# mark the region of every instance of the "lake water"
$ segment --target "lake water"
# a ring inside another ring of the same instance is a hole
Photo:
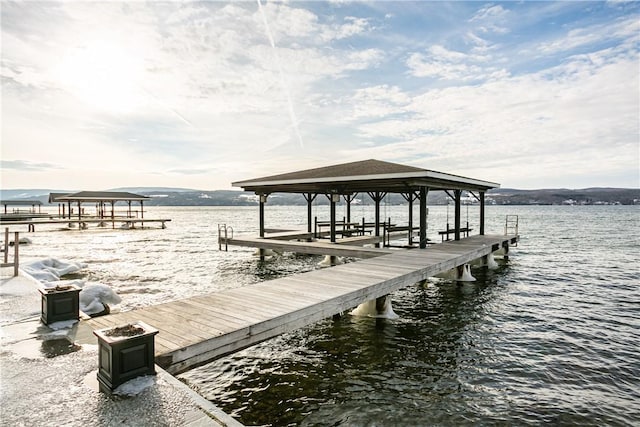
[[[344,316],[338,320],[327,320],[268,341],[180,375],[180,379],[246,425],[363,426],[498,425],[640,425],[640,210],[638,206],[487,206],[487,234],[503,234],[505,214],[519,215],[521,240],[508,262],[502,262],[497,270],[472,269],[477,282],[458,283],[436,279],[408,287],[392,295],[394,311],[401,317],[394,320]],[[54,258],[88,263],[81,276],[88,281],[109,284],[123,299],[121,311],[249,284],[280,276],[316,269],[323,257],[288,254],[262,262],[253,256],[254,249],[230,247],[228,252],[217,251],[217,223],[231,224],[236,233],[257,234],[257,208],[235,207],[150,207],[145,216],[172,218],[167,229],[43,231],[28,234],[34,244],[20,248],[24,259]],[[305,227],[306,207],[266,207],[266,227]],[[436,242],[448,219],[453,224],[452,209],[430,206],[428,235]],[[382,215],[397,223],[406,222],[406,207],[384,206]],[[462,209],[462,220],[477,231],[477,206]],[[372,207],[353,207],[351,217],[373,219]],[[327,220],[328,207],[314,207],[314,215]]]

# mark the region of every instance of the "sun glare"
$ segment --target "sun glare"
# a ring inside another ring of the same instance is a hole
[[[84,103],[99,109],[114,113],[127,113],[141,107],[145,100],[144,91],[140,85],[144,68],[141,59],[119,46],[103,42],[93,42],[67,51],[56,69],[56,76],[72,94]]]

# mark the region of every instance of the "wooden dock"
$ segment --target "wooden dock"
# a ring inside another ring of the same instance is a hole
[[[400,250],[357,248],[364,259],[359,261],[267,281],[221,292],[171,302],[132,311],[94,318],[86,322],[95,329],[117,326],[140,320],[160,330],[156,338],[156,362],[170,373],[178,373],[216,358],[250,346],[283,333],[288,332],[350,309],[362,303],[391,293],[399,289],[484,256],[518,241],[518,235],[477,235],[460,240],[433,245],[426,249]],[[320,247],[326,255],[325,245],[331,246],[337,251],[347,246],[327,243]],[[286,242],[272,240],[268,242],[292,245],[303,242]],[[317,243],[307,250],[315,250]]]
[[[244,236],[236,238],[223,240],[222,244],[268,249],[280,252],[293,252],[305,254],[322,255],[345,256],[359,258],[367,258],[376,257],[393,252],[388,249],[360,247],[355,245],[360,244],[375,243],[382,240],[382,237],[374,238],[366,236],[358,241],[353,241],[357,238],[349,238],[341,239],[335,243],[319,241],[305,242],[307,241],[295,241],[281,240],[274,238],[264,238]]]

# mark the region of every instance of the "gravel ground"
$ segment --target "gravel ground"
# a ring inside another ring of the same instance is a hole
[[[170,375],[158,368],[158,375],[139,379],[146,387],[135,396],[112,396],[99,392],[96,376],[98,359],[97,345],[88,342],[91,333],[76,327],[55,332],[40,323],[40,296],[31,278],[22,276],[15,278],[6,277],[3,270],[0,285],[0,426],[175,426],[201,426],[240,425]]]

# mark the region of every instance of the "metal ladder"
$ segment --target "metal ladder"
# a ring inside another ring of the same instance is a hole
[[[229,250],[228,249],[228,245],[227,243],[229,238],[233,239],[233,228],[224,224],[218,224],[218,238],[219,250],[222,250],[222,245],[224,242],[225,251]],[[230,237],[228,236],[230,232]]]
[[[506,215],[505,222],[504,234],[507,235],[518,235],[518,226],[519,220],[518,215]],[[517,247],[517,242],[513,245]]]

